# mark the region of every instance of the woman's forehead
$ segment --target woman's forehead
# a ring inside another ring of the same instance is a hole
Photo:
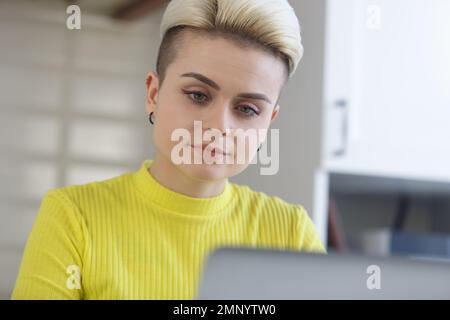
[[[183,41],[183,45],[178,48],[177,57],[172,63],[173,76],[180,77],[181,73],[196,72],[205,75],[218,83],[223,85],[230,84],[240,85],[244,84],[266,88],[266,90],[274,89],[274,93],[279,89],[280,85],[284,80],[284,66],[281,60],[267,52],[252,47],[246,48],[237,45],[230,40],[218,37],[213,39],[205,38],[196,38],[192,41]]]
[[[213,63],[215,67],[238,67],[245,70],[259,70],[263,71],[270,70],[275,71],[274,68],[283,69],[283,62],[276,56],[272,53],[254,46],[244,46],[233,40],[219,36],[208,37],[197,35],[193,32],[190,32],[185,35],[183,40],[177,51],[177,58],[188,60],[187,62],[192,61],[199,63]]]

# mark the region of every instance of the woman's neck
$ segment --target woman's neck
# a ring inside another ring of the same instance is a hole
[[[186,175],[169,160],[167,160],[161,156],[157,155],[149,169],[149,171],[155,180],[165,187],[171,190],[191,197],[200,198],[207,198],[216,196],[222,193],[225,187],[226,180],[214,181],[203,181],[192,178]]]

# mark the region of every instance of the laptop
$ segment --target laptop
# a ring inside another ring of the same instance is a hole
[[[224,247],[214,251],[207,257],[199,285],[197,299],[204,300],[273,300],[285,299],[290,300],[311,299],[450,299],[450,262],[445,260],[405,257],[372,257],[363,255],[334,253],[325,254],[257,248]]]

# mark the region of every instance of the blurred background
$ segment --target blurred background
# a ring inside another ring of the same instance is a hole
[[[450,0],[290,0],[300,20],[305,54],[296,73],[287,86],[280,101],[281,113],[273,127],[280,129],[280,171],[274,176],[260,176],[258,165],[253,165],[233,181],[305,206],[329,251],[361,253],[375,255],[410,255],[443,258],[450,258],[450,19]],[[24,246],[45,192],[52,188],[110,178],[126,172],[138,170],[142,161],[153,157],[150,128],[145,110],[145,78],[148,70],[154,70],[160,41],[159,26],[167,0],[103,0],[99,1],[27,0],[1,0],[0,7],[0,298],[8,299],[14,284]],[[66,7],[73,3],[81,8],[81,30],[68,30]]]

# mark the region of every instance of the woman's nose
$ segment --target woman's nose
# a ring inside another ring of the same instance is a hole
[[[204,128],[215,129],[219,130],[225,137],[227,130],[228,128],[228,130],[232,128],[232,120],[227,109],[225,108],[216,108],[220,110],[215,110],[211,112],[211,113],[207,119],[203,124]]]

